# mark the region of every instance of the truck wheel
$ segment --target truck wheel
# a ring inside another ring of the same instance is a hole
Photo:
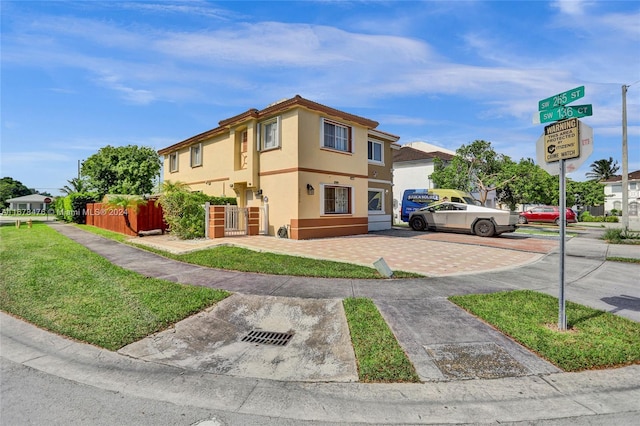
[[[426,223],[424,219],[420,216],[414,216],[410,221],[410,225],[413,230],[418,231],[422,231],[426,228]]]
[[[474,233],[479,236],[484,237],[490,237],[495,235],[495,227],[491,221],[484,219],[480,219],[482,220],[477,221],[474,227]]]

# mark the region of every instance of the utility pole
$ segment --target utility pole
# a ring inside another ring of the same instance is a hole
[[[624,230],[628,232],[629,226],[628,197],[628,158],[627,135],[627,120],[626,97],[627,90],[629,86],[625,85],[622,85],[622,219]]]

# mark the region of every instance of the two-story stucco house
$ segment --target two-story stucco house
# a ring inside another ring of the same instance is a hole
[[[219,122],[219,126],[160,150],[159,154],[164,156],[164,180],[185,182],[195,191],[217,196],[236,196],[239,207],[261,207],[264,232],[274,236],[284,225],[290,238],[301,239],[362,234],[372,230],[389,229],[392,224],[392,149],[398,149],[397,141],[399,137],[377,130],[378,122],[313,102],[299,96],[277,102],[261,110],[253,109]]]
[[[604,189],[605,195],[605,212],[609,213],[614,209],[620,212],[622,209],[622,193],[624,189],[622,186],[622,176],[616,176],[601,182],[605,185]],[[640,170],[628,173],[628,188],[626,188],[628,196],[628,214],[630,218],[637,218],[639,214],[639,210],[638,206],[640,201]]]

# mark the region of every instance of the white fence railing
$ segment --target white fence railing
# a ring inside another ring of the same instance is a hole
[[[248,208],[241,208],[231,205],[227,205],[225,208],[225,236],[232,236],[247,235],[248,212]]]

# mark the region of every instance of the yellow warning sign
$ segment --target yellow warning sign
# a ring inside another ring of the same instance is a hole
[[[545,127],[544,136],[545,161],[548,163],[558,161],[562,159],[572,159],[580,156],[579,141],[579,122],[577,118],[573,118],[552,124]]]

